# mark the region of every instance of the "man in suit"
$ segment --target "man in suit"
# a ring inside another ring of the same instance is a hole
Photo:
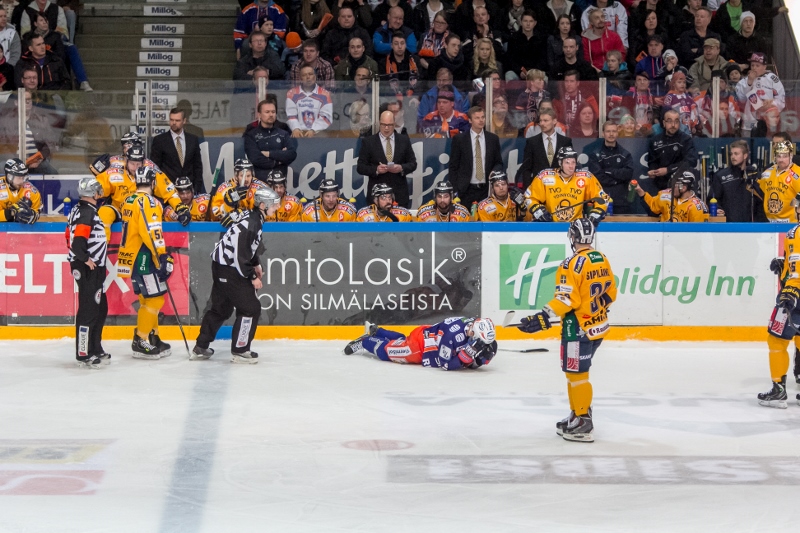
[[[523,185],[522,189],[527,190],[536,175],[543,170],[556,166],[555,155],[561,147],[572,147],[572,139],[556,133],[555,128],[557,121],[555,112],[550,109],[541,109],[540,114],[540,123],[541,133],[526,140],[522,166],[520,171],[522,175],[517,177],[517,181],[521,181]]]
[[[371,203],[371,191],[376,184],[385,183],[393,189],[396,203],[401,207],[410,208],[410,198],[406,176],[416,170],[417,162],[408,136],[395,133],[395,127],[394,114],[390,111],[385,111],[380,114],[380,129],[379,133],[364,138],[360,148],[357,166],[357,172],[368,178],[367,189],[367,204]]]
[[[485,131],[486,115],[482,108],[476,106],[468,109],[468,114],[470,125],[468,132],[456,135],[452,138],[449,168],[449,179],[453,184],[462,203],[469,210],[473,203],[479,203],[489,196],[488,178],[491,172],[497,170],[502,172],[503,168],[499,137],[491,132]]]
[[[186,176],[191,180],[196,194],[206,193],[203,178],[203,169],[198,138],[184,130],[186,120],[184,110],[174,107],[169,114],[170,131],[161,134],[153,138],[151,149],[151,159],[169,178],[174,183],[178,177]]]

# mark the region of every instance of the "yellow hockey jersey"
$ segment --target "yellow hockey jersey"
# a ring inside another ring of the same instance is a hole
[[[785,257],[784,266],[781,275],[781,279],[784,286],[790,286],[800,288],[800,224],[791,229],[784,237],[784,251]]]
[[[219,186],[211,201],[212,216],[210,220],[219,221],[228,213],[234,209],[224,202],[224,194],[230,189],[239,187],[238,182],[232,180],[225,182]],[[252,210],[254,206],[254,195],[257,188],[264,187],[268,187],[265,183],[254,178],[251,182],[247,193],[247,197],[239,203],[238,208],[248,210]]]
[[[393,220],[387,216],[379,214],[375,204],[361,208],[357,213],[357,222],[392,222]],[[391,213],[396,217],[398,222],[411,222],[413,218],[410,212],[405,208],[398,206],[394,206],[390,208]]]
[[[299,222],[303,208],[303,206],[300,202],[297,197],[290,195],[284,195],[281,200],[280,208],[276,212],[274,216],[266,219],[267,222],[271,221],[278,222]]]
[[[562,208],[596,197],[602,197],[607,203],[595,206],[605,211],[610,198],[603,190],[598,180],[591,172],[580,170],[576,171],[570,178],[564,180],[558,169],[546,169],[539,173],[525,192],[527,209],[530,213],[532,207],[544,205],[555,221],[565,222],[575,220],[584,216],[583,206],[579,205],[568,209]],[[560,209],[564,210],[556,213]]]
[[[203,194],[195,195],[189,207],[192,221],[207,221],[206,217],[210,200],[210,194]],[[164,221],[176,221],[178,220],[176,211],[169,205],[164,208]]]
[[[508,197],[504,203],[493,196],[490,196],[478,204],[477,213],[477,220],[484,222],[512,222],[517,221],[517,215],[519,211],[524,211],[523,221],[531,221],[531,216],[530,211],[520,208]]]
[[[617,288],[613,273],[607,258],[601,252],[591,249],[584,249],[562,262],[556,273],[556,285],[554,297],[546,306],[563,319],[569,312],[574,312],[580,326],[591,340],[602,338],[609,332],[607,308],[602,305],[600,297],[604,294],[608,295],[612,302],[616,300]]]
[[[464,222],[472,220],[469,210],[459,203],[455,203],[451,204],[453,208],[449,216],[440,214],[433,199],[419,208],[415,220],[419,222]]]
[[[320,199],[316,199],[305,206],[301,216],[301,221],[306,222],[351,222],[356,221],[357,212],[354,206],[350,202],[340,197],[337,205],[331,212],[327,212],[321,205]]]
[[[764,209],[767,219],[771,222],[799,222],[791,202],[800,191],[800,167],[794,164],[781,172],[774,165],[763,172],[757,183],[763,195]]]
[[[97,175],[96,179],[103,186],[103,196],[110,196],[112,206],[121,212],[123,204],[128,196],[136,192],[136,184],[134,179],[124,167],[112,166],[109,169]],[[164,173],[157,171],[155,181],[153,185],[153,195],[164,203],[176,209],[181,203],[174,186]]]
[[[5,180],[0,177],[0,222],[7,221],[5,215],[5,209],[10,206],[16,204],[25,197],[31,201],[31,209],[35,211],[41,211],[42,207],[41,195],[36,187],[29,182],[25,182],[17,191],[12,191]]]
[[[670,189],[660,190],[656,198],[647,193],[642,197],[650,209],[658,215],[661,222],[671,221],[674,222],[708,222],[709,218],[707,207],[698,197],[694,196],[684,199],[675,199],[673,207],[672,202],[672,195]],[[669,217],[672,212],[672,218]]]
[[[156,258],[165,253],[166,248],[162,230],[163,209],[159,201],[153,196],[141,191],[136,191],[128,196],[122,207],[122,233],[118,256],[117,272],[120,277],[127,278],[131,276],[137,257],[144,246]]]

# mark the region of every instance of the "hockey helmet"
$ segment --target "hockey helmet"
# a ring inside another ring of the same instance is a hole
[[[103,191],[102,185],[100,183],[95,177],[84,177],[79,180],[77,191],[79,197],[89,197],[93,198],[97,195],[102,195]]]
[[[128,144],[142,144],[142,140],[139,134],[135,132],[126,132],[122,137],[120,142],[123,147]]]
[[[676,174],[674,178],[674,184],[681,184],[685,186],[689,190],[693,189],[695,184],[696,179],[694,173],[689,170],[684,171]]]
[[[473,338],[487,345],[495,341],[496,335],[494,323],[490,318],[477,318],[473,321],[472,326]]]
[[[373,200],[381,196],[386,195],[393,195],[393,191],[392,187],[387,184],[381,183],[377,183],[379,184],[374,185],[372,189],[371,193]]]
[[[784,140],[773,144],[772,154],[773,158],[780,154],[788,154],[794,156],[796,152],[796,148],[794,143],[792,141]]]
[[[269,185],[286,185],[287,181],[287,178],[284,172],[276,169],[269,172],[266,179],[266,183]]]
[[[323,179],[318,189],[318,193],[321,195],[328,192],[339,192],[340,188],[338,184],[334,179],[327,178]]]
[[[507,174],[503,171],[499,171],[495,170],[490,173],[488,181],[491,185],[498,181],[502,181],[509,182]]]
[[[595,225],[588,218],[580,218],[571,222],[568,231],[568,237],[573,247],[577,244],[591,245],[593,243],[596,231]]]
[[[234,162],[234,172],[238,173],[245,170],[249,170],[252,172],[254,171],[254,167],[247,157],[243,159],[239,159]]]
[[[27,177],[29,171],[27,166],[25,162],[20,159],[16,158],[11,158],[6,161],[4,168],[5,175],[8,177],[13,176],[22,176]]]
[[[183,176],[177,178],[174,183],[175,188],[179,191],[189,190],[193,188],[193,182],[187,177]]]
[[[155,181],[156,177],[155,171],[151,168],[143,166],[136,170],[135,177],[135,182],[137,186],[152,186]]]
[[[143,145],[140,143],[134,143],[128,150],[126,156],[128,161],[138,161],[143,162],[145,158]]]
[[[557,162],[560,166],[563,160],[570,158],[575,159],[577,163],[578,153],[570,146],[566,146],[559,149],[556,156]]]
[[[449,193],[452,198],[454,191],[453,185],[447,180],[443,180],[438,183],[434,188],[434,195]]]
[[[254,193],[254,204],[257,208],[263,203],[267,208],[274,204],[279,204],[281,199],[279,195],[275,191],[268,187],[257,187]]]

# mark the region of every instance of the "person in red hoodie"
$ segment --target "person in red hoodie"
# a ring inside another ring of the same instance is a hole
[[[626,53],[626,49],[619,35],[615,32],[607,28],[604,18],[605,16],[602,10],[594,10],[589,14],[590,25],[582,34],[582,39],[584,51],[584,59],[591,64],[598,72],[602,70],[605,60],[607,52],[611,50],[618,50],[624,58]]]

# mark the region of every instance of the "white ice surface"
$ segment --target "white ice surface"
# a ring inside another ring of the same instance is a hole
[[[230,365],[225,342],[214,343],[217,353],[209,362],[189,362],[180,342],[172,342],[174,356],[156,362],[130,359],[128,342],[103,343],[114,355],[111,365],[95,372],[74,367],[72,342],[0,342],[0,532],[228,533],[259,532],[643,532],[750,532],[792,527],[800,498],[800,408],[794,399],[798,387],[792,383],[788,410],[759,407],[754,396],[770,387],[765,344],[605,342],[593,364],[595,443],[569,443],[556,436],[553,425],[570,411],[556,342],[502,342],[500,348],[549,347],[549,353],[524,354],[503,352],[485,369],[451,373],[340,354],[341,342],[255,342],[259,365]],[[78,484],[60,485],[64,473],[78,477]],[[42,495],[49,492],[85,491],[83,495]],[[94,483],[79,481],[86,472],[94,472]]]

